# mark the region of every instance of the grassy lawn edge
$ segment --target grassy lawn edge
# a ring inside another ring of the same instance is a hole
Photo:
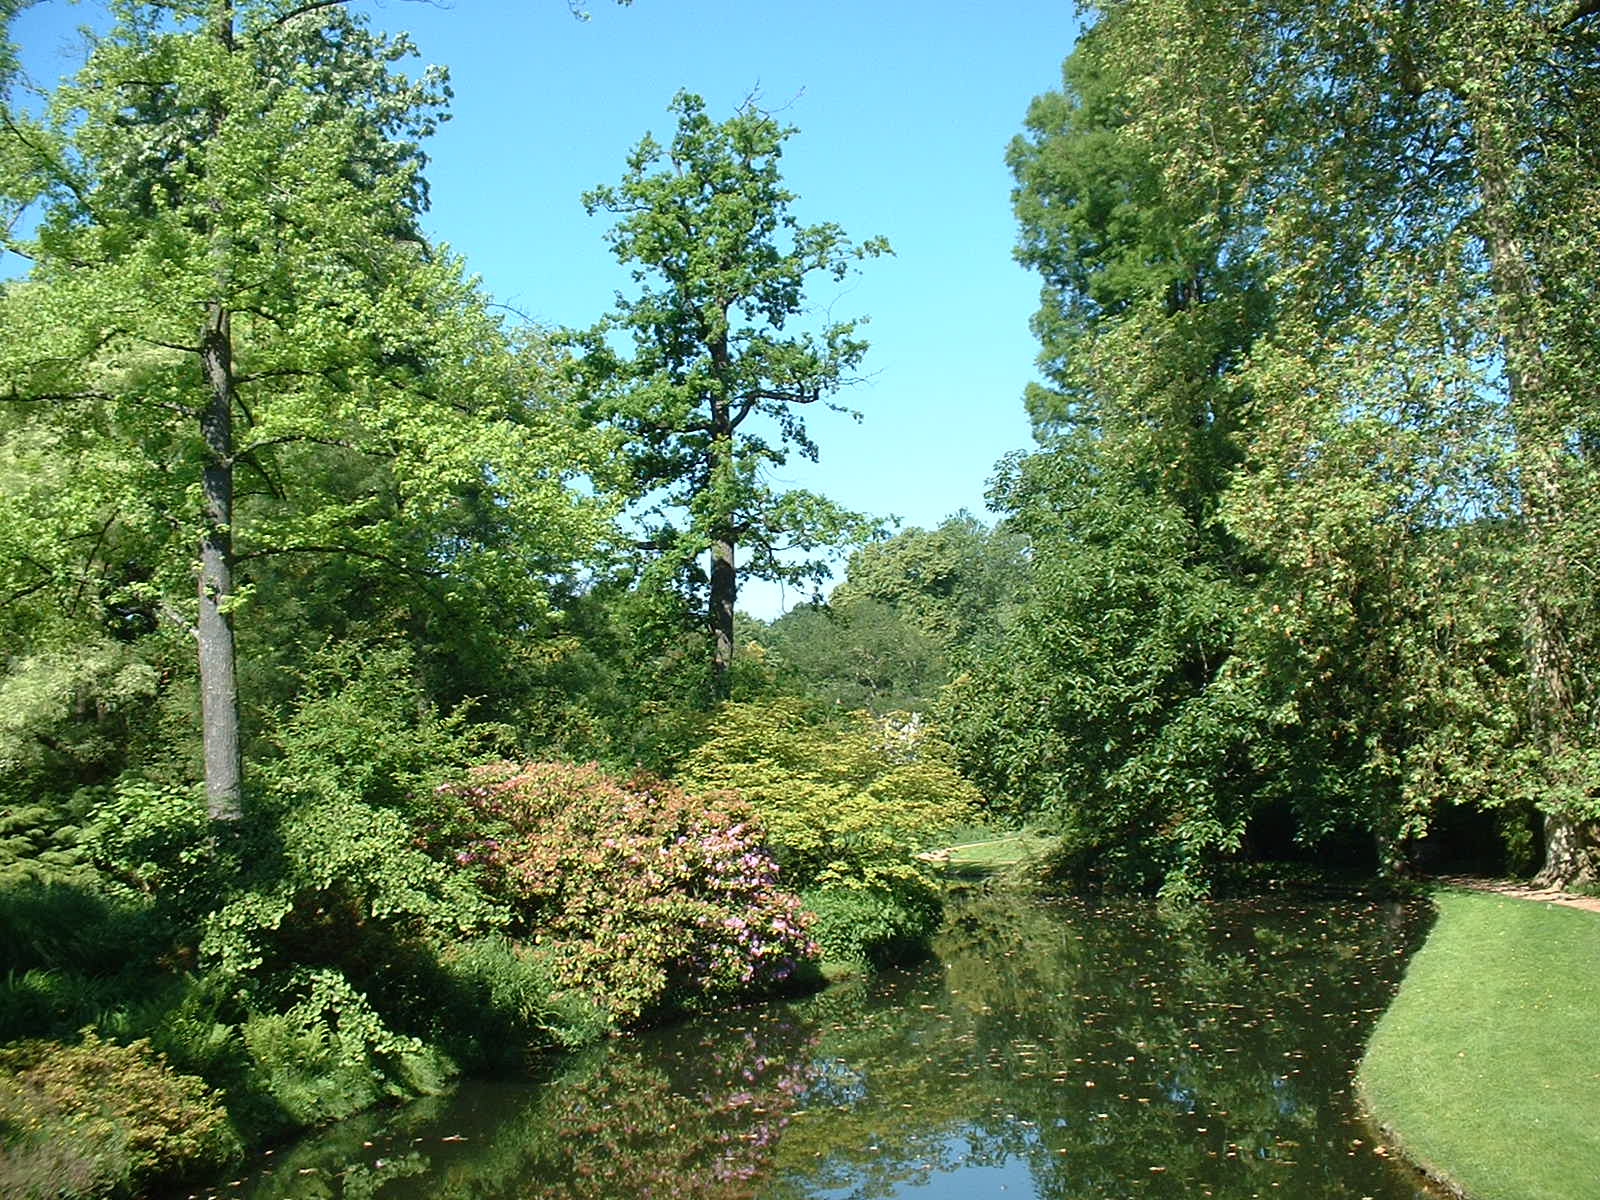
[[[1571,1200],[1600,1192],[1600,1013],[1600,914],[1489,894],[1447,890],[1436,893],[1437,922],[1408,967],[1397,996],[1375,1028],[1357,1074],[1358,1094],[1370,1117],[1405,1157],[1435,1181],[1472,1200]]]

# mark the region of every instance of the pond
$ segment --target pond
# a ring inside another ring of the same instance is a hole
[[[211,1191],[252,1200],[380,1197],[384,1200],[581,1200],[990,1196],[1057,1198],[1172,1197],[1411,1200],[1430,1194],[1410,1171],[1393,1161],[1356,1114],[1350,1081],[1362,1046],[1428,923],[1427,906],[1365,900],[1228,902],[1170,918],[1149,907],[978,895],[953,906],[931,961],[798,1000],[774,1003],[617,1040],[549,1066],[536,1081],[466,1084],[454,1095],[356,1119],[258,1160],[251,1172]]]

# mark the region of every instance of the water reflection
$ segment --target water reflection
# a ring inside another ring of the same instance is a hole
[[[657,1197],[760,1198],[931,1197],[997,1193],[1048,1198],[1280,1196],[1404,1200],[1427,1194],[1409,1173],[1386,1161],[1354,1116],[1349,1081],[1361,1044],[1422,933],[1424,910],[1377,903],[1224,904],[1175,921],[1138,906],[1037,905],[980,896],[954,911],[930,964],[792,1002],[617,1041],[567,1061],[534,1083],[471,1085],[450,1099],[348,1124],[272,1158],[257,1176],[218,1191],[251,1197],[516,1200]]]

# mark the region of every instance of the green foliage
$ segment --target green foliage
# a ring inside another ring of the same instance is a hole
[[[89,878],[41,883],[28,880],[0,889],[0,962],[6,963],[6,974],[0,981],[0,1044],[26,1038],[67,1038],[88,1024],[103,1028],[120,1013],[143,1003],[164,986],[159,963],[172,963],[186,955],[184,926],[169,906],[135,890]],[[152,1032],[142,1027],[134,1035]]]
[[[874,720],[860,713],[833,724],[804,702],[781,700],[727,705],[718,711],[708,739],[680,766],[679,778],[688,787],[736,790],[761,817],[792,881],[806,889],[835,884],[858,886],[880,880],[924,878],[927,870],[914,856],[937,841],[953,825],[972,820],[981,799],[954,769],[951,752],[935,732],[916,718]]]
[[[348,798],[311,802],[284,813],[240,844],[247,859],[250,882],[206,918],[201,952],[226,973],[269,978],[294,964],[354,965],[365,961],[368,951],[388,940],[441,932],[468,933],[498,925],[505,916],[458,873],[422,852],[417,831],[395,812]]]
[[[818,455],[799,410],[846,385],[867,348],[852,320],[797,332],[809,278],[819,274],[839,282],[856,262],[888,251],[881,237],[855,245],[835,223],[801,225],[789,210],[794,198],[778,172],[783,143],[793,132],[750,103],[721,123],[711,120],[700,97],[681,91],[670,104],[678,125],[666,147],[647,135],[631,153],[622,182],[586,193],[585,208],[620,214],[607,239],[642,289],[594,329],[573,338],[583,351],[577,370],[590,414],[622,435],[641,543],[655,553],[654,581],[673,580],[706,616],[713,644],[714,694],[727,698],[738,574],[816,585],[826,574],[825,548],[867,537],[871,523],[812,492],[773,490],[767,478],[770,468],[783,466],[791,447],[812,460]],[[623,358],[606,335],[615,330],[632,335],[632,356]],[[709,579],[698,564],[707,549],[713,552]],[[779,555],[777,546],[808,556]]]
[[[0,289],[0,424],[0,593],[23,602],[13,617],[27,652],[15,681],[28,731],[54,738],[57,774],[78,765],[77,783],[100,783],[136,761],[121,727],[143,713],[127,696],[169,691],[169,665],[146,649],[219,609],[238,626],[246,695],[274,708],[298,644],[407,634],[429,650],[417,658],[432,693],[452,705],[494,674],[489,647],[511,635],[538,640],[559,622],[551,583],[588,556],[609,525],[609,505],[583,473],[605,450],[553,385],[554,357],[542,339],[506,329],[460,261],[421,236],[423,142],[439,121],[449,89],[437,68],[407,76],[410,42],[376,33],[346,5],[321,5],[291,13],[256,1],[225,6],[115,5],[110,26],[86,43],[87,61],[35,110],[8,104],[0,154],[7,245],[31,261],[29,276]],[[231,640],[221,619],[200,621],[211,683],[209,737],[236,723]],[[207,543],[207,587],[195,588],[196,545]],[[63,646],[69,663],[83,657],[75,683],[49,657]],[[112,742],[119,754],[91,753],[90,734]],[[93,721],[82,713],[89,683],[98,702]],[[192,754],[194,732],[186,730],[174,756]]]
[[[986,528],[969,514],[961,511],[930,531],[914,527],[856,550],[849,560],[846,577],[830,598],[830,605],[852,611],[865,600],[883,603],[949,655],[955,655],[992,639],[1007,625],[1010,607],[1029,575],[1025,538],[1011,525]]]
[[[941,710],[970,772],[995,805],[1018,816],[1050,819],[1061,834],[1068,859],[1123,886],[1152,886],[1202,869],[1205,857],[1237,848],[1249,810],[1251,697],[1224,674],[1237,600],[1236,586],[1207,561],[1206,544],[1177,504],[1160,502],[1092,446],[1071,438],[1009,467],[996,492],[1035,547],[1034,574],[1005,636],[947,689]]]
[[[126,756],[127,745],[138,726],[138,715],[160,693],[159,668],[138,651],[111,639],[91,639],[68,648],[52,648],[10,659],[0,680],[0,772],[11,781],[5,796],[21,801],[20,788],[66,774],[72,782],[86,782]]]
[[[38,883],[70,880],[85,875],[90,853],[84,842],[83,826],[89,801],[80,796],[63,802],[53,796],[30,801],[17,800],[0,809],[0,880],[11,887],[25,881]]]
[[[470,1030],[479,1042],[478,1053],[491,1059],[515,1048],[537,1046],[550,1041],[572,1050],[600,1039],[611,1027],[611,1012],[584,992],[562,985],[552,952],[518,945],[503,936],[492,935],[466,943],[452,951],[445,963],[449,974],[467,993],[467,1009],[458,1014],[460,1028]]]
[[[483,767],[467,781],[440,790],[456,806],[449,837],[440,844],[513,914],[507,930],[546,952],[562,987],[579,989],[623,1025],[658,1013],[771,989],[792,977],[816,953],[796,899],[778,887],[777,868],[763,847],[764,835],[749,807],[725,795],[703,797],[647,776],[618,781],[596,767],[553,763]]]
[[[803,904],[817,916],[812,931],[818,943],[825,963],[886,965],[915,959],[926,953],[930,941],[940,926],[944,910],[936,893],[899,879],[869,887],[833,886],[802,892]]]
[[[1256,236],[1255,213],[1230,203],[1240,164],[1207,162],[1206,187],[1174,187],[1167,168],[1170,137],[1191,140],[1192,129],[1148,132],[1129,116],[1138,99],[1131,91],[1125,39],[1138,36],[1136,5],[1107,5],[1062,66],[1063,88],[1034,99],[1026,118],[1027,133],[1013,140],[1007,158],[1018,184],[1012,196],[1020,228],[1017,259],[1042,275],[1041,307],[1033,322],[1048,386],[1030,385],[1026,400],[1037,431],[1051,435],[1079,426],[1115,427],[1164,443],[1161,461],[1183,492],[1213,496],[1224,481],[1215,472],[1217,455],[1228,456],[1237,417],[1209,380],[1248,347],[1264,316],[1258,268],[1248,254]],[[1137,344],[1104,342],[1121,327],[1138,328],[1145,343],[1164,342],[1163,355],[1144,356]],[[1107,393],[1144,392],[1149,407],[1127,411],[1106,404]],[[1191,356],[1187,371],[1172,361],[1172,351]]]
[[[487,756],[500,729],[469,724],[466,705],[445,716],[438,713],[423,690],[414,654],[404,644],[344,642],[324,645],[308,653],[296,676],[293,698],[284,711],[268,714],[264,740],[275,753],[263,756],[258,770],[261,786],[281,805],[356,797],[369,804],[399,810],[461,765]]]
[[[365,994],[356,990],[340,972],[327,969],[300,969],[278,984],[281,995],[291,1001],[282,1012],[257,1012],[245,1020],[241,1029],[250,1086],[271,1100],[286,1127],[303,1127],[341,1118],[387,1100],[405,1099],[441,1091],[457,1067],[418,1038],[393,1032]]]
[[[395,939],[448,938],[497,926],[505,917],[457,871],[424,853],[420,827],[440,816],[429,785],[479,752],[484,732],[467,727],[459,713],[439,718],[424,701],[403,649],[331,647],[312,657],[293,709],[273,720],[270,737],[280,755],[261,764],[261,820],[238,847],[246,883],[206,918],[202,951],[225,972],[248,975],[316,964],[367,972],[375,947]]]
[[[310,656],[294,705],[268,722],[268,737],[278,754],[260,764],[257,818],[220,848],[237,880],[198,921],[200,961],[229,998],[216,1020],[238,1031],[233,1057],[213,1064],[254,1130],[283,1130],[343,1116],[384,1099],[433,1091],[455,1068],[436,1047],[452,1038],[470,1051],[471,1036],[428,1013],[418,994],[433,989],[441,1007],[470,1028],[471,1021],[442,960],[455,941],[480,935],[505,923],[506,913],[482,895],[463,872],[425,852],[423,826],[441,816],[429,784],[479,750],[484,732],[467,727],[460,713],[439,718],[423,700],[409,654],[398,647],[329,647]],[[201,1015],[194,1030],[204,1042],[213,1023]]]
[[[165,910],[181,920],[192,923],[215,898],[214,858],[209,840],[212,833],[206,813],[204,798],[198,786],[165,786],[125,774],[114,786],[98,790],[90,830],[96,864],[103,876],[139,894],[151,897]]]
[[[1031,542],[1036,579],[1003,643],[970,658],[948,699],[951,727],[988,791],[1055,810],[1069,868],[1186,895],[1204,887],[1211,861],[1250,850],[1257,817],[1287,811],[1302,848],[1366,839],[1386,869],[1399,869],[1441,805],[1464,801],[1508,815],[1537,802],[1577,846],[1594,836],[1585,661],[1593,589],[1573,566],[1591,555],[1592,456],[1583,448],[1594,392],[1573,373],[1594,357],[1569,291],[1575,245],[1589,247],[1590,206],[1534,202],[1593,193],[1594,162],[1569,123],[1597,102],[1572,56],[1594,30],[1564,32],[1509,5],[1467,10],[1191,5],[1125,0],[1102,6],[1063,69],[1063,88],[1036,101],[1011,152],[1022,261],[1041,272],[1040,359],[1050,386],[1029,391],[1037,431],[1061,438],[999,480],[998,503]],[[1581,874],[1593,857],[1577,849],[1562,869]],[[1561,79],[1562,103],[1529,102]]]
[[[810,897],[822,894],[823,912],[836,919],[826,934],[839,949],[904,947],[917,932],[928,933],[940,906],[936,872],[917,854],[939,843],[946,830],[973,820],[981,803],[977,790],[957,773],[950,748],[917,717],[874,719],[858,713],[836,722],[822,720],[814,707],[796,700],[727,704],[717,711],[708,739],[679,766],[679,778],[688,788],[731,789],[755,808],[784,867],[786,879]],[[853,914],[870,922],[870,927],[854,933],[840,924]]]
[[[925,709],[949,671],[941,645],[887,604],[870,598],[842,602],[837,596],[827,604],[797,606],[755,634],[755,644],[772,656],[768,661],[779,687],[846,711],[867,710],[879,715]]]
[[[216,1095],[196,1077],[174,1073],[145,1041],[121,1047],[87,1032],[75,1046],[32,1040],[0,1051],[0,1191],[19,1200],[49,1200],[142,1193],[149,1186],[217,1169],[239,1156],[241,1145]]]
[[[0,668],[0,880],[91,880],[99,851],[95,845],[97,816],[118,777],[132,769],[151,779],[180,778],[193,735],[182,671],[173,672],[174,647],[162,638],[148,636],[135,645],[104,637],[100,631],[66,622],[29,652],[10,657]]]

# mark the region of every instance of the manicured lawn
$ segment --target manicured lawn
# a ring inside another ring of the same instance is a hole
[[[1438,922],[1408,968],[1399,993],[1375,1029],[1357,1079],[1364,1100],[1377,1122],[1389,1128],[1409,1157],[1462,1188],[1472,1200],[1571,1200],[1600,1196],[1600,914],[1487,894],[1447,891],[1437,894]]]
[[[959,877],[983,875],[1017,865],[1041,853],[1053,844],[1054,839],[1025,832],[1016,832],[993,838],[951,846],[927,856],[942,866],[951,875]]]

